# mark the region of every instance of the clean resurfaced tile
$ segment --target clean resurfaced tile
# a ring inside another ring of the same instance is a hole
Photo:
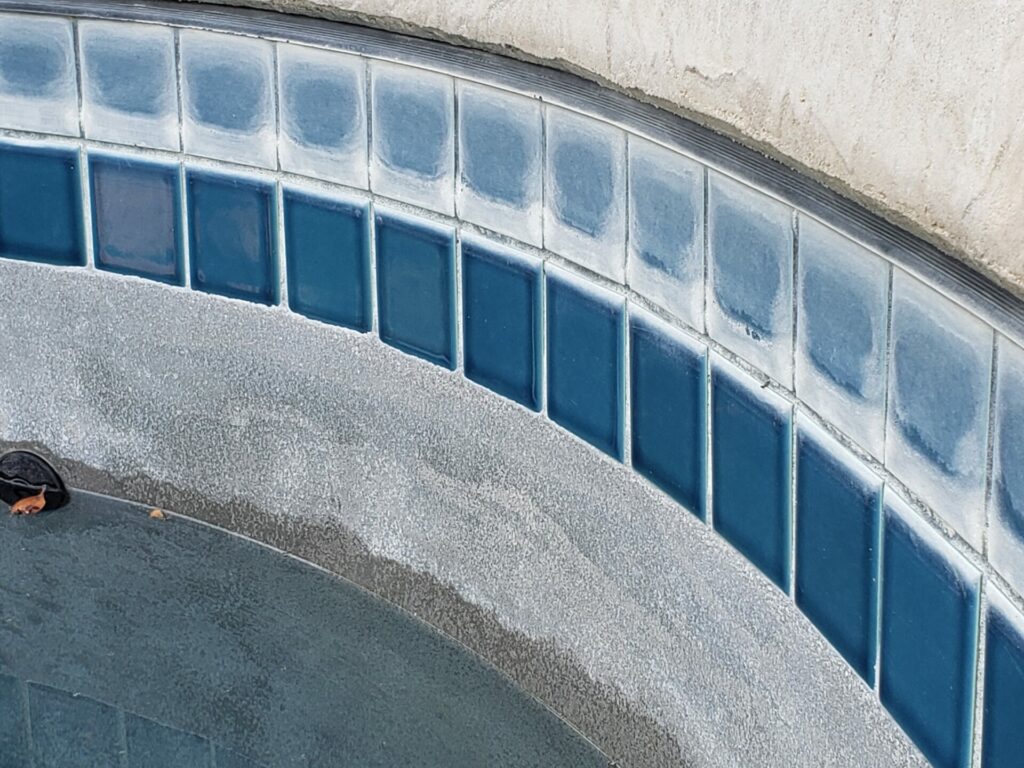
[[[887,467],[970,543],[980,550],[984,518],[985,479],[993,331],[966,311],[902,271],[896,270],[893,277],[892,328],[887,439],[885,460]]]
[[[1019,593],[1024,594],[1024,350],[1000,336],[998,343],[998,357],[994,420],[992,482],[989,516],[988,555],[992,564],[999,572]]]
[[[78,93],[72,24],[64,19],[25,16],[0,13],[0,127],[55,134],[77,136],[79,132]]]
[[[85,136],[100,140],[175,151],[179,148],[178,103],[174,32],[172,28],[156,25],[86,20],[79,23],[82,79],[82,117]]]
[[[791,211],[787,206],[737,182],[715,173],[709,173],[708,204],[708,299],[707,314],[708,332],[712,337],[785,386],[790,386],[792,378],[793,276],[793,235]]]
[[[120,766],[122,753],[118,713],[114,708],[84,696],[77,696],[42,685],[30,684],[28,688],[30,717],[32,728],[34,768],[67,768],[71,766]]]
[[[211,747],[206,739],[184,731],[178,730],[132,714],[127,714],[125,718],[127,748],[128,752],[128,768],[211,768]]]
[[[549,105],[546,110],[545,182],[546,186],[545,219],[545,248],[615,281],[624,282],[625,273],[625,208],[626,186],[625,135],[621,130],[588,117]]]
[[[882,459],[885,424],[885,374],[887,339],[889,268],[880,258],[834,231],[807,217],[801,217],[799,234],[797,319],[796,392],[801,399],[875,457]]]
[[[668,311],[693,328],[703,331],[704,273],[704,172],[699,164],[677,153],[644,140],[629,137],[629,243],[628,280],[630,287]]]
[[[1024,754],[1024,707],[1020,706],[1024,698],[1024,615],[1001,593],[989,581],[986,587],[987,612],[982,730],[982,768],[1012,768],[1019,765]]]

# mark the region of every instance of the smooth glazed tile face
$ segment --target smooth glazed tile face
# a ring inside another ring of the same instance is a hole
[[[372,127],[371,186],[377,193],[449,215],[454,213],[454,88],[452,78],[403,66],[374,61],[371,65],[372,97]]]
[[[68,20],[5,14],[0,14],[0,127],[13,129],[72,136],[79,136],[78,93],[72,25]]]
[[[461,81],[458,86],[459,104],[459,149],[458,210],[460,218],[539,247],[541,243],[542,191],[541,159],[543,142],[543,123],[540,101]]]
[[[85,265],[85,254],[79,169],[79,155],[77,150],[0,144],[0,256],[63,265]]]
[[[92,200],[94,261],[97,268],[144,277],[177,285],[184,284],[182,250],[179,171],[177,166],[154,163],[123,157],[104,155],[91,155],[89,159],[90,185]]]
[[[784,400],[721,358],[715,357],[712,362],[711,396],[712,400],[712,499],[714,528],[778,586],[787,593],[789,588],[791,514],[790,470],[791,408]]]
[[[184,29],[180,34],[180,47],[182,82],[184,150],[188,153],[267,168],[275,168],[277,164],[276,120],[274,94],[274,49],[271,43],[234,36]]]
[[[707,315],[708,331],[711,336],[785,386],[790,386],[792,377],[793,267],[793,238],[791,212],[786,206],[744,185],[714,173],[708,173],[708,295]]]
[[[125,720],[129,768],[211,768],[211,748],[206,740],[193,734],[171,728],[147,719],[126,713]]]
[[[799,238],[796,373],[796,392],[803,401],[878,459],[883,456],[889,267],[880,258],[834,231],[807,217],[801,217]]]
[[[85,135],[90,138],[132,145],[177,151],[179,147],[178,122],[178,104],[174,33],[171,28],[154,25],[99,21],[83,21],[78,25],[82,75],[82,116]]]
[[[967,541],[980,550],[984,516],[985,476],[993,331],[957,305],[897,269],[893,277],[892,328],[886,466],[950,524]]]
[[[624,368],[624,302],[621,298],[554,268],[547,270],[547,390],[549,415],[556,422],[614,458],[621,461],[623,453]]]
[[[28,731],[24,715],[25,705],[19,681],[12,677],[0,675],[0,768],[22,768],[31,764],[27,736]]]
[[[706,408],[706,386],[707,364],[705,347],[650,315],[632,308],[629,314],[631,445],[633,467],[702,520],[705,516]]]
[[[907,505],[886,491],[880,623],[880,697],[884,705],[932,763],[941,768],[958,768],[969,764],[972,729],[980,575]]]
[[[483,240],[471,239],[462,242],[462,266],[464,365],[467,377],[535,411],[540,410],[542,404],[541,363],[542,329],[541,325],[542,275],[540,262]]]
[[[547,107],[545,170],[546,177],[545,230],[545,247],[601,275],[620,282],[625,280],[625,135],[618,129],[557,107]]]
[[[804,416],[797,421],[795,596],[797,604],[870,687],[874,685],[877,617],[878,543],[882,482],[833,438]]]
[[[694,329],[703,330],[704,274],[704,172],[699,164],[665,148],[643,140],[629,137],[629,246],[628,281],[631,288],[670,312]]]
[[[995,568],[1015,589],[1024,595],[1024,351],[1001,336],[998,341],[998,357],[994,420],[992,482],[989,515],[988,556]]]
[[[34,763],[35,768],[67,768],[73,766],[84,768],[103,768],[120,765],[121,745],[117,711],[113,708],[83,696],[74,696],[45,686],[30,684],[28,688]]]
[[[367,136],[365,110],[366,100],[364,62],[356,56],[310,49],[294,45],[279,44],[278,53],[281,121],[280,130],[280,161],[282,170],[361,188],[367,188]]]
[[[454,233],[449,229],[406,218],[397,214],[379,212],[375,215],[379,325],[380,339],[401,350],[450,369],[456,367]]]
[[[986,588],[987,612],[983,714],[982,721],[982,768],[1009,768],[1020,765],[1021,757],[1024,753],[1024,707],[1020,706],[1024,698],[1024,618],[1017,608],[989,582]]]

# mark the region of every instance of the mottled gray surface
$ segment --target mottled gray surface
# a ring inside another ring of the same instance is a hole
[[[781,593],[700,522],[624,468],[535,415],[460,378],[384,346],[375,338],[314,324],[279,309],[267,309],[111,275],[0,262],[0,331],[9,361],[0,372],[0,440],[40,445],[62,460],[73,482],[181,510],[295,551],[370,587],[474,648],[557,709],[625,765],[922,766],[922,760],[870,691]]]

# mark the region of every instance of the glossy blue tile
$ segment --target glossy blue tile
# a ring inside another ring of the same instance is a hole
[[[289,306],[295,311],[315,319],[363,331],[370,330],[372,322],[370,274],[369,211],[366,204],[316,196],[293,189],[286,189],[283,194],[283,206]]]
[[[64,265],[85,265],[85,255],[78,151],[0,144],[0,256]]]
[[[549,269],[547,273],[547,378],[549,415],[556,422],[614,458],[622,460],[623,452],[625,311],[622,298],[559,270]]]
[[[876,654],[878,548],[881,502],[881,481],[833,438],[805,418],[797,420],[795,595],[796,603],[869,686],[874,686]]]
[[[0,127],[65,135],[79,135],[77,83],[72,25],[69,20],[12,14],[0,14]]]
[[[451,230],[388,213],[379,212],[375,215],[379,328],[381,339],[392,346],[447,368],[454,369],[456,364],[454,234]]]
[[[211,768],[211,746],[205,739],[190,733],[171,728],[138,716],[126,714],[126,735],[128,754],[128,768]]]
[[[533,410],[541,410],[541,400],[541,286],[542,276],[540,262],[484,241],[464,240],[462,244],[462,269],[464,366],[467,377]]]
[[[279,291],[274,226],[274,188],[270,184],[243,178],[225,176],[196,170],[188,170],[187,177],[191,286],[201,291],[267,304],[277,304]]]
[[[92,199],[94,260],[97,268],[144,277],[178,285],[184,284],[184,273],[180,227],[181,220],[179,171],[177,166],[154,163],[122,157],[91,155],[89,159],[90,182]]]
[[[707,365],[706,348],[648,314],[632,309],[629,314],[630,346],[630,382],[631,446],[633,467],[702,520],[705,516],[706,410],[706,385]]]
[[[992,487],[989,516],[988,557],[997,570],[1020,594],[1024,594],[1024,472],[1021,467],[1024,460],[1024,350],[1000,336],[998,343],[997,381],[994,405]]]
[[[30,759],[27,736],[28,728],[25,716],[26,708],[19,681],[11,677],[0,675],[0,768],[23,768],[30,765]]]
[[[121,765],[122,746],[118,712],[114,708],[83,696],[77,696],[40,685],[29,684],[29,703],[35,768],[110,768]]]
[[[933,764],[940,768],[967,766],[970,760],[977,634],[979,574],[910,508],[887,491],[885,505],[884,541],[880,621],[880,700]]]
[[[989,584],[986,590],[988,600],[985,652],[984,695],[982,727],[982,768],[1010,768],[1020,765],[1024,750],[1024,629],[1024,616],[1001,594]]]
[[[751,378],[720,358],[715,358],[712,367],[712,431],[712,499],[714,528],[785,592],[789,590],[791,513],[790,469],[791,408],[782,398],[764,389]]]

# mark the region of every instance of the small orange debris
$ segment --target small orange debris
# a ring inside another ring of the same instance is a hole
[[[166,516],[164,512],[157,508],[153,508],[149,513],[149,517],[152,519],[161,520],[165,520]]]
[[[33,515],[43,510],[46,506],[45,491],[45,486],[38,494],[22,498],[13,504],[10,510],[13,515]]]

